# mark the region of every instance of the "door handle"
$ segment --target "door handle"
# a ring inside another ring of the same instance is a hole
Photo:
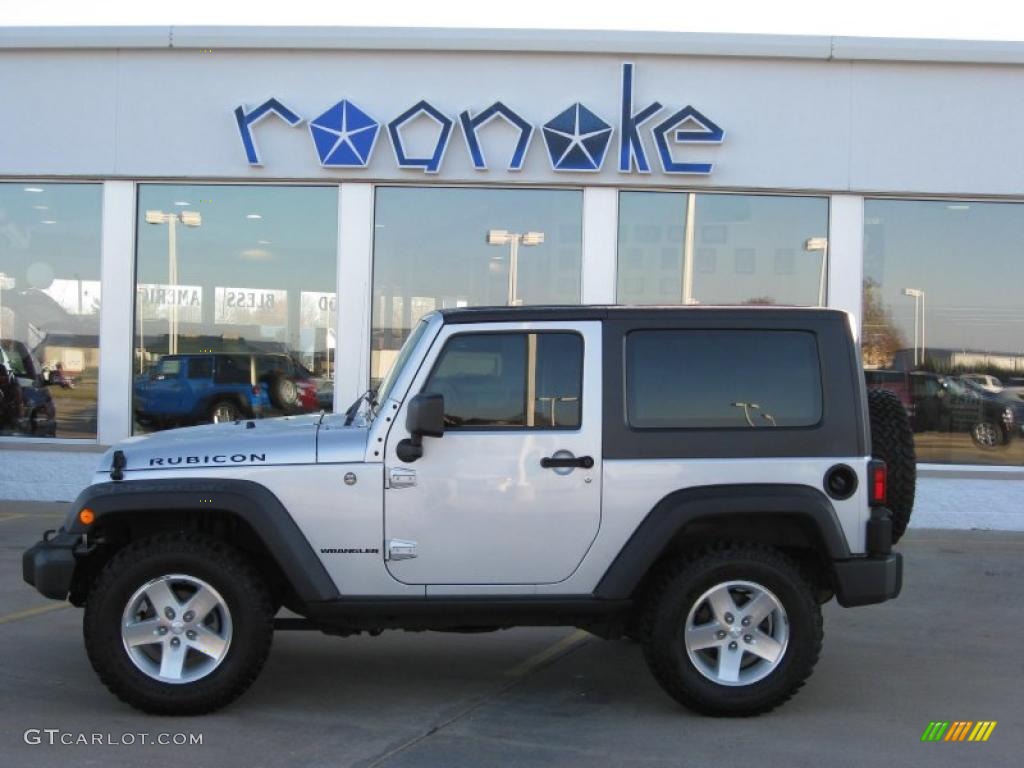
[[[539,461],[542,468],[578,468],[591,469],[594,465],[594,459],[590,456],[583,456],[579,457],[544,457]]]

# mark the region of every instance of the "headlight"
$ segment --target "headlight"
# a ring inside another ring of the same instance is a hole
[[[1002,418],[1005,423],[1011,423],[1015,420],[1014,411],[1008,407],[1004,409],[1002,414]]]

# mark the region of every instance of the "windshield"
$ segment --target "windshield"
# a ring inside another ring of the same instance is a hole
[[[413,330],[403,345],[393,364],[382,381],[374,399],[378,403],[383,403],[389,398],[398,375],[405,365],[413,350],[427,329],[427,320],[421,320]]]

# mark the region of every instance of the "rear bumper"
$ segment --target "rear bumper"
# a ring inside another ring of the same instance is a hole
[[[879,603],[894,598],[899,595],[902,585],[903,561],[901,553],[890,553],[882,555],[875,555],[833,562],[833,567],[835,576],[837,601],[844,607],[851,607]]]
[[[26,582],[34,587],[44,596],[52,599],[63,600],[67,598],[76,566],[75,549],[81,540],[81,535],[61,532],[47,539],[46,537],[24,552],[22,561],[23,577]]]

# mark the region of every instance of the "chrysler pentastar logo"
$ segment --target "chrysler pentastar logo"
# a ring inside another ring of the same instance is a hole
[[[557,172],[597,172],[602,170],[617,132],[617,170],[621,173],[650,173],[656,157],[664,174],[711,174],[713,165],[684,158],[686,146],[721,144],[725,131],[690,104],[664,115],[666,108],[659,100],[635,106],[634,63],[623,63],[617,127],[579,100],[552,116],[547,107],[538,116],[546,119],[540,126],[550,167]],[[385,124],[345,97],[309,121],[309,133],[322,168],[367,168],[385,126],[397,167],[432,174],[440,172],[450,143],[460,127],[472,168],[481,171],[489,170],[481,139],[482,133],[496,120],[511,126],[517,136],[505,170],[515,173],[523,168],[536,123],[526,119],[502,99],[485,107],[460,111],[457,120],[449,112],[422,98]],[[263,165],[254,134],[256,124],[273,116],[292,127],[299,127],[306,119],[278,98],[270,98],[255,106],[238,106],[233,111],[246,160],[252,166]],[[408,125],[429,125],[425,150],[413,151],[405,135]]]
[[[598,171],[603,164],[612,134],[612,127],[582,104],[578,102],[543,125],[543,133],[552,168],[556,170],[588,171]]]
[[[380,128],[379,123],[348,100],[342,100],[311,121],[309,127],[322,167],[366,167],[371,156]]]

